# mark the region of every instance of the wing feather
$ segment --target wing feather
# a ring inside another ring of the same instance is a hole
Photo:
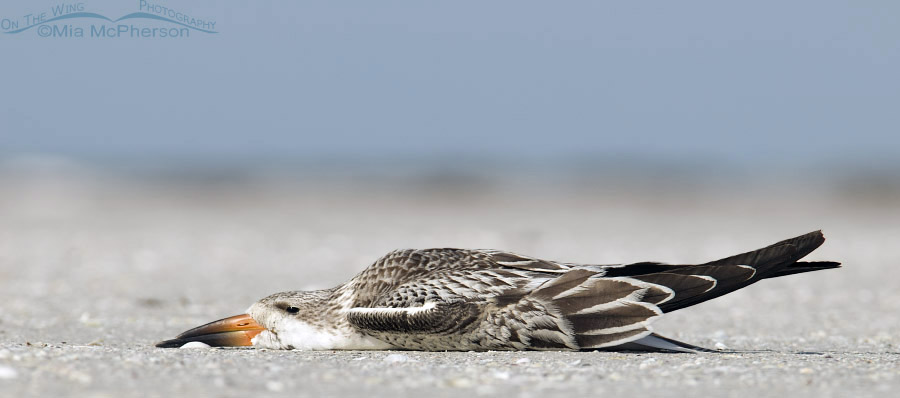
[[[442,334],[459,332],[465,330],[477,320],[482,312],[480,305],[470,302],[441,303],[429,302],[420,307],[394,308],[353,308],[347,311],[347,319],[352,325],[363,330],[394,333],[417,333]]]

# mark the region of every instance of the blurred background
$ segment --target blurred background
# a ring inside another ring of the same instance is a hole
[[[900,235],[900,52],[897,2],[809,2],[508,2],[156,2],[192,17],[215,22],[213,33],[190,29],[187,38],[43,37],[38,27],[10,34],[12,21],[52,9],[58,2],[14,0],[0,6],[0,54],[0,294],[1,336],[8,340],[101,342],[108,345],[148,344],[196,324],[242,311],[258,298],[277,291],[330,287],[347,279],[393,248],[458,247],[495,248],[569,262],[708,261],[822,228],[830,239],[812,258],[843,261],[845,269],[770,282],[707,304],[729,313],[696,311],[673,317],[667,335],[695,333],[699,344],[723,338],[713,332],[729,328],[788,339],[798,335],[828,347],[834,334],[855,344],[892,344],[897,312],[896,244]],[[113,20],[142,9],[142,2],[104,1],[72,3]],[[95,18],[73,18],[43,24],[88,28],[92,24],[114,24]],[[119,23],[170,28],[171,22],[133,18]],[[733,335],[729,344],[753,346]]]

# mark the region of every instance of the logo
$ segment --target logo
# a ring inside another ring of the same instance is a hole
[[[39,12],[30,13],[16,18],[0,18],[0,32],[6,35],[25,35],[34,34],[42,38],[76,38],[111,39],[121,38],[144,39],[180,39],[189,38],[193,34],[209,35],[218,33],[215,20],[210,19],[162,4],[157,1],[139,0],[137,11],[129,13],[115,19],[89,7],[86,2],[61,3]]]

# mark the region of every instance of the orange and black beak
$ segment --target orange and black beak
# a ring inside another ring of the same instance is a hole
[[[156,347],[165,348],[177,348],[189,342],[201,342],[213,347],[230,346],[252,346],[251,340],[265,329],[247,314],[243,314],[226,318],[216,321],[191,329],[180,334],[174,339],[166,340],[156,344]]]

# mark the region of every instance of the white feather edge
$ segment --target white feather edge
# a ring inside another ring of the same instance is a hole
[[[418,307],[400,307],[396,308],[390,307],[356,307],[345,310],[351,312],[365,314],[382,314],[405,313],[412,315],[422,313],[435,308],[437,303],[429,301]]]

